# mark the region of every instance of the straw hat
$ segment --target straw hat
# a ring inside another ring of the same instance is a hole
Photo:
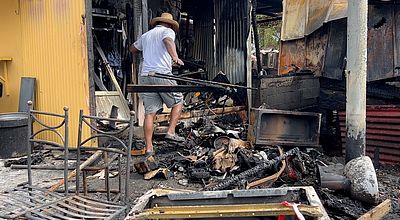
[[[172,14],[168,13],[161,13],[163,14],[159,17],[153,18],[150,23],[151,26],[154,26],[158,23],[156,22],[161,22],[166,23],[171,25],[173,30],[176,32],[178,32],[179,28],[179,23],[173,19],[173,18]]]

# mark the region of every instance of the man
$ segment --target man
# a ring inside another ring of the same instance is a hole
[[[134,55],[141,51],[143,52],[143,64],[139,79],[139,84],[148,85],[177,85],[176,81],[157,78],[149,76],[149,73],[157,73],[171,75],[172,73],[172,62],[173,62],[179,65],[184,65],[183,61],[177,55],[175,43],[175,34],[179,29],[179,24],[173,18],[171,14],[167,13],[163,13],[160,17],[153,18],[150,25],[155,27],[141,36],[135,43],[130,46],[130,50]],[[153,124],[156,113],[162,110],[164,102],[169,108],[172,108],[170,116],[170,124],[165,138],[177,142],[183,142],[185,139],[177,135],[175,132],[176,125],[180,117],[183,106],[183,97],[182,93],[171,92],[169,93],[143,93],[138,96],[144,101],[145,113],[144,129],[146,148],[146,153],[150,155],[154,154],[154,150],[152,141],[153,129]]]

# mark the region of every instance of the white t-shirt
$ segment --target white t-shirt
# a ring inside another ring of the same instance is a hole
[[[167,50],[163,41],[164,39],[168,37],[175,41],[175,33],[172,29],[159,25],[156,26],[156,27],[142,35],[134,44],[134,45],[138,50],[143,51],[143,59],[144,59],[141,73],[140,76],[147,76],[149,72],[154,72],[164,74],[170,74],[172,71],[172,59]]]

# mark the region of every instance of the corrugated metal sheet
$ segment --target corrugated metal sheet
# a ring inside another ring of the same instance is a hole
[[[214,36],[214,21],[213,0],[204,0],[199,6],[198,10],[194,11],[193,17],[194,21],[194,43],[195,41],[193,52],[193,57],[196,59],[205,61],[206,68],[210,75],[209,78],[215,75],[215,69]]]
[[[247,66],[250,65],[250,57],[248,53],[248,38],[250,34],[250,2],[246,0],[206,0],[199,2],[193,1],[185,1],[190,16],[193,16],[194,28],[194,33],[193,58],[204,61],[208,74],[208,79],[213,79],[220,71],[224,72],[232,83],[246,82],[247,75],[250,74],[247,70]]]
[[[247,38],[249,34],[250,26],[250,17],[249,19],[250,12],[249,1],[245,0],[237,0],[233,1],[229,0],[219,0],[214,2],[215,27],[216,31],[216,62],[214,74],[209,75],[212,78],[221,70],[226,73],[229,80],[233,83],[245,82],[247,73],[247,64],[249,60],[247,52]]]
[[[77,135],[79,109],[84,109],[85,114],[89,114],[88,64],[87,62],[86,29],[83,18],[85,15],[84,1],[80,0],[22,0],[20,4],[21,27],[23,71],[24,76],[37,77],[37,99],[36,108],[40,110],[58,113],[61,113],[63,106],[68,106],[70,110],[70,144],[75,146]],[[47,123],[54,124],[55,122],[45,119]],[[85,134],[89,134],[89,130],[85,130]]]
[[[367,146],[366,150],[368,155],[374,158],[374,151],[378,148],[380,152],[379,157],[381,162],[388,163],[400,163],[400,106],[367,106],[367,129],[366,142]],[[339,112],[340,126],[342,142],[343,152],[345,151],[345,139],[346,135],[345,118],[346,113],[343,111]]]
[[[18,0],[1,0],[0,5],[0,57],[8,57],[12,58],[12,61],[7,61],[8,77],[8,83],[9,95],[6,95],[3,89],[3,95],[0,99],[0,113],[9,112],[14,112],[18,111],[18,104],[19,94],[20,80],[23,75],[22,70],[22,64],[20,38],[21,38],[20,33],[21,26],[20,25],[20,19],[18,7]],[[0,76],[4,76],[3,67],[5,61],[0,61]]]

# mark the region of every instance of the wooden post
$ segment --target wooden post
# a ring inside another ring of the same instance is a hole
[[[81,164],[80,167],[81,170],[90,165],[96,160],[102,156],[103,151],[96,151],[93,155],[89,157],[86,161]],[[64,184],[64,179],[61,180],[52,186],[51,187],[49,190],[50,192],[54,192],[55,191]],[[76,176],[76,168],[75,170],[69,173],[67,179],[67,181],[72,178]],[[76,190],[78,190],[77,188]]]

